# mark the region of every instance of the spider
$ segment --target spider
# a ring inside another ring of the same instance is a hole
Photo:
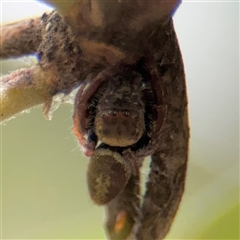
[[[179,205],[183,193],[187,163],[189,131],[188,126],[187,100],[183,64],[172,20],[172,16],[180,1],[165,2],[156,0],[151,2],[135,0],[137,1],[113,1],[109,2],[75,1],[66,11],[44,13],[42,17],[2,26],[1,45],[1,58],[14,57],[35,53],[38,59],[37,65],[26,69],[21,69],[1,78],[2,90],[2,100],[1,117],[3,121],[20,111],[44,102],[44,115],[48,115],[53,97],[59,93],[68,94],[74,89],[80,87],[75,99],[73,119],[73,130],[86,156],[90,158],[87,174],[87,181],[91,198],[95,203],[106,207],[106,229],[109,239],[146,239],[150,240],[163,239],[168,232]],[[142,200],[139,188],[140,182],[139,171],[146,156],[151,156],[151,168],[146,186],[146,191]]]

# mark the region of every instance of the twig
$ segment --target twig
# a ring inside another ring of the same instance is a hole
[[[41,18],[37,18],[33,19],[30,19],[26,20],[1,26],[0,39],[0,58],[17,57],[23,55],[31,54],[37,51],[37,49],[42,39],[41,34]]]
[[[51,96],[49,93],[49,87],[43,83],[46,81],[38,79],[43,77],[38,67],[34,67],[30,68],[26,68],[15,71],[8,75],[2,77],[0,81],[1,85],[0,86],[0,95],[1,99],[0,118],[1,121],[5,120],[16,114],[32,107],[39,104],[46,103],[51,101]],[[41,85],[38,84],[41,83]]]

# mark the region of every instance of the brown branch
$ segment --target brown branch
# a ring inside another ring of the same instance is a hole
[[[41,18],[40,17],[33,19],[29,19],[18,22],[5,25],[1,26],[0,39],[0,58],[17,57],[23,55],[31,54],[37,51],[37,49],[41,41]]]
[[[16,114],[32,107],[39,104],[51,102],[52,97],[49,93],[49,87],[45,83],[45,76],[40,72],[38,67],[31,68],[26,68],[15,71],[9,75],[3,76],[0,80],[0,95],[1,99],[0,110],[0,121],[8,119]]]

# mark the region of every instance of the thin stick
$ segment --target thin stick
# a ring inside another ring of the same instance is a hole
[[[47,103],[51,102],[52,97],[49,93],[49,89],[47,85],[40,79],[39,79],[41,75],[39,71],[40,71],[38,67],[34,67],[30,68],[26,68],[15,71],[9,75],[3,76],[0,80],[0,95],[1,99],[0,106],[0,121],[8,119],[16,114],[32,107],[43,103]]]
[[[37,51],[37,49],[41,41],[41,18],[40,17],[33,19],[29,19],[18,22],[5,25],[1,26],[0,39],[0,58],[17,57],[23,55],[31,54]]]

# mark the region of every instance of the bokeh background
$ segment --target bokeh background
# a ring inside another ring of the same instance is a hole
[[[185,192],[182,203],[167,239],[239,239],[239,2],[200,2],[192,1],[182,3],[174,18],[175,25],[184,59],[189,100],[191,135],[188,172]],[[102,227],[104,219],[104,208],[95,206],[90,200],[86,187],[86,169],[88,161],[79,150],[78,144],[71,131],[73,106],[69,104],[62,104],[53,114],[53,120],[47,121],[44,117],[40,107],[33,109],[27,113],[21,114],[1,126],[1,239],[105,239],[104,231]],[[2,23],[10,22],[32,16],[40,15],[51,8],[36,1],[1,1],[1,15]],[[1,74],[6,74],[20,67],[28,66],[34,63],[33,59],[24,58],[15,60],[1,62]],[[147,177],[149,159],[142,170],[143,179]]]

